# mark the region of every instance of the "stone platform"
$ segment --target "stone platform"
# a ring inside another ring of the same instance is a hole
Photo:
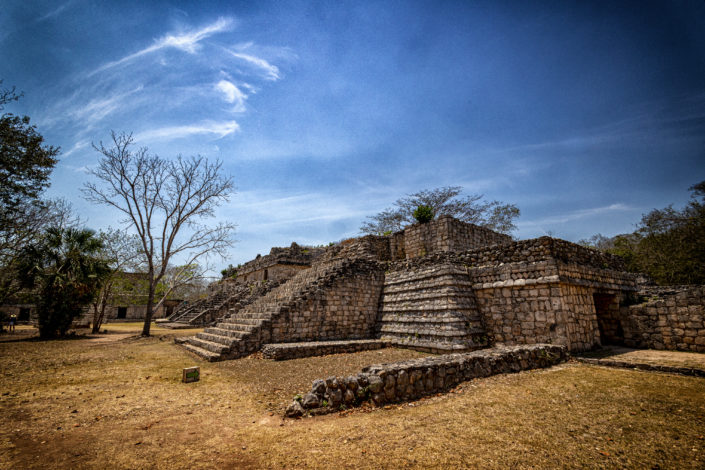
[[[265,344],[262,349],[263,357],[267,359],[279,360],[283,360],[342,353],[352,353],[361,351],[381,349],[390,345],[388,341],[376,339],[363,339],[361,340],[323,341],[315,342]]]

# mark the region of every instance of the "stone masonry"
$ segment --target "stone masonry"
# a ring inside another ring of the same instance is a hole
[[[416,225],[389,236],[368,236],[347,240],[318,254],[309,269],[303,269],[271,292],[195,337],[184,340],[184,346],[210,360],[236,358],[259,350],[265,344],[345,340],[380,339],[393,345],[433,352],[469,351],[490,346],[527,345],[545,343],[564,346],[570,351],[584,351],[606,343],[700,351],[705,341],[702,288],[678,291],[646,305],[633,305],[640,287],[635,274],[625,273],[622,259],[565,241],[546,237],[520,241],[445,216],[426,224]]]
[[[294,400],[287,410],[287,417],[297,417],[306,412],[313,414],[322,414],[356,406],[366,401],[371,401],[378,406],[383,404],[416,399],[428,395],[444,391],[464,381],[502,373],[517,372],[529,369],[549,367],[564,361],[568,355],[565,347],[548,345],[525,346],[501,347],[470,352],[433,356],[396,363],[368,366],[356,375],[345,377],[331,377],[314,381],[312,388],[308,393]]]

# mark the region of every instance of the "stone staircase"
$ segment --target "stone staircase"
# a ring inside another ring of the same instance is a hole
[[[464,267],[454,264],[443,264],[424,267],[409,271],[390,272],[386,275],[381,305],[380,339],[387,341],[393,345],[436,353],[468,351],[488,347],[488,340],[477,308],[471,281]]]
[[[237,311],[234,310],[214,327],[210,327],[193,337],[183,338],[179,341],[183,347],[209,361],[215,361],[239,358],[258,351],[262,345],[271,342],[273,322],[292,311],[305,308],[307,298],[314,296],[340,280],[355,269],[355,263],[370,263],[366,260],[354,259],[341,259],[313,266],[309,269],[301,272],[280,286],[273,289],[266,295]]]
[[[194,320],[198,317],[205,311],[210,310],[224,303],[230,295],[230,293],[223,291],[218,291],[205,298],[182,304],[184,306],[176,309],[166,320],[171,323],[175,323],[194,324]]]

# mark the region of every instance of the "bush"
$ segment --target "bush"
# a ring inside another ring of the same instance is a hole
[[[434,214],[432,208],[428,206],[424,205],[420,205],[413,211],[413,216],[418,222],[423,224],[430,222],[434,218]]]

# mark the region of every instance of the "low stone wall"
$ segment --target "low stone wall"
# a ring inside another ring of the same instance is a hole
[[[434,252],[457,252],[471,250],[490,245],[505,244],[512,241],[512,237],[472,224],[462,222],[450,216],[441,216],[426,224],[417,224],[406,228],[404,232],[404,250],[406,258],[414,258],[421,257]]]
[[[366,340],[328,341],[293,343],[289,343],[267,344],[262,347],[263,358],[277,360],[288,360],[292,359],[324,355],[346,353],[352,353],[361,351],[381,349],[389,345],[386,341],[374,339]]]
[[[356,375],[345,377],[330,377],[324,380],[314,380],[311,391],[293,401],[287,409],[287,416],[296,417],[308,412],[312,414],[321,414],[359,405],[360,403],[370,400],[377,406],[387,403],[412,400],[446,390],[464,381],[497,374],[515,372],[529,369],[549,367],[566,360],[568,351],[564,347],[551,345],[502,347],[475,351],[468,353],[433,356],[396,363],[368,366]]]
[[[316,265],[342,259],[351,259],[364,258],[379,261],[387,261],[391,259],[390,248],[390,237],[371,235],[367,235],[362,237],[345,240],[333,246],[327,248],[325,253],[316,261]]]
[[[623,307],[620,311],[621,322],[624,333],[624,342],[629,347],[705,352],[705,286],[696,286],[670,295],[665,295],[661,299],[627,307]]]
[[[293,270],[289,271],[281,268],[270,273],[269,279],[284,279],[292,276],[296,272],[296,268],[303,269],[310,266],[314,260],[321,256],[326,251],[326,247],[302,247],[293,242],[290,247],[273,247],[268,255],[263,256],[259,255],[254,259],[245,263],[237,269],[237,276],[236,280],[240,282],[259,281],[264,280],[263,273],[265,269],[275,268],[277,265],[282,266],[291,266]]]

